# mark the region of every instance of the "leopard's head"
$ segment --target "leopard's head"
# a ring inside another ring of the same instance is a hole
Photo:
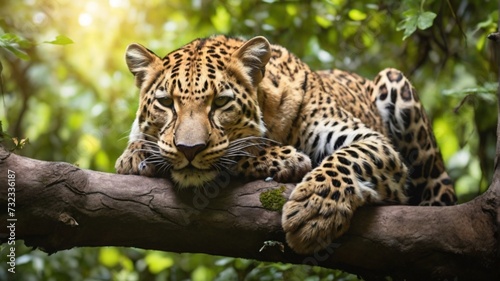
[[[140,102],[134,129],[154,147],[151,152],[153,156],[146,160],[155,165],[158,173],[167,172],[179,187],[201,186],[215,179],[221,170],[230,170],[237,157],[246,154],[245,149],[254,137],[262,137],[266,130],[262,120],[262,114],[258,105],[257,88],[264,76],[265,66],[270,58],[270,45],[265,38],[259,36],[247,41],[220,36],[203,39],[197,39],[161,58],[139,44],[133,44],[128,47],[126,53],[126,61],[130,71],[134,74],[136,83],[140,90]]]

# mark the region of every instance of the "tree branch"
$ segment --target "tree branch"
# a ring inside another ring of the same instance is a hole
[[[388,275],[395,277],[419,279],[460,277],[466,279],[496,278],[500,276],[500,261],[498,253],[496,196],[492,188],[483,195],[466,204],[450,207],[382,206],[360,208],[354,217],[350,231],[324,250],[309,256],[298,255],[286,246],[280,223],[280,212],[265,210],[259,199],[261,192],[286,186],[285,196],[289,194],[294,185],[260,181],[243,184],[225,182],[208,189],[207,193],[188,191],[176,192],[168,180],[105,173],[80,169],[70,164],[40,161],[19,156],[0,148],[0,205],[7,206],[7,176],[9,170],[15,172],[15,238],[24,240],[26,245],[40,248],[49,253],[82,246],[123,246],[179,252],[194,252],[278,262],[301,263],[341,269],[374,279]],[[278,246],[270,246],[258,251],[268,239],[285,243],[284,253]],[[8,220],[7,208],[1,207],[0,218],[2,224]],[[0,238],[6,243],[9,235],[5,227],[0,227]],[[500,183],[499,169],[492,186],[498,187]]]

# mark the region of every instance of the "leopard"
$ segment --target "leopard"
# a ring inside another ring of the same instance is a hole
[[[428,117],[415,89],[404,73],[391,67],[381,71],[371,80],[354,73],[337,69],[314,70],[284,47],[270,43],[264,36],[258,36],[248,39],[223,35],[214,35],[206,38],[199,38],[161,57],[140,44],[131,44],[126,48],[125,60],[140,93],[138,109],[129,136],[128,145],[115,163],[116,173],[168,178],[181,190],[202,188],[215,180],[222,173],[229,173],[237,179],[272,180],[283,183],[296,183],[282,209],[281,222],[288,246],[298,254],[310,254],[325,248],[348,231],[355,211],[362,206],[382,204],[403,204],[429,206],[445,206],[455,204],[457,200],[451,179],[447,172]]]

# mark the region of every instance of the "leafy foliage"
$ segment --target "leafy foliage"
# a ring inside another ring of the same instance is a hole
[[[433,118],[435,134],[462,203],[484,191],[491,180],[496,136],[496,96],[498,63],[491,58],[486,35],[496,30],[498,19],[497,2],[490,0],[437,1],[433,0],[377,1],[317,0],[300,1],[256,0],[170,1],[110,0],[71,1],[27,0],[6,0],[0,3],[0,84],[3,105],[0,110],[0,120],[8,136],[31,140],[19,153],[37,159],[72,162],[84,168],[112,172],[114,161],[126,144],[126,137],[137,108],[137,90],[124,62],[124,50],[129,43],[138,42],[162,55],[196,38],[218,33],[247,36],[264,35],[272,42],[285,46],[315,69],[341,68],[372,78],[384,67],[395,67],[404,71],[413,81],[429,114]],[[301,280],[350,280],[356,277],[314,267],[271,264],[228,258],[166,253],[120,248],[76,249],[49,256],[19,246],[19,277],[23,280],[94,280],[98,279],[135,280],[191,279],[198,280],[272,280],[296,276]],[[0,279],[5,280],[6,272],[0,267]]]
[[[29,60],[29,57],[22,49],[30,47],[32,43],[26,40],[21,38],[14,34],[8,33],[6,33],[0,36],[0,46],[5,49],[11,52],[19,58],[26,60]]]
[[[433,22],[437,15],[435,13],[428,11],[424,11],[423,8],[425,0],[421,0],[419,8],[417,5],[417,1],[413,0],[407,0],[403,2],[403,7],[405,4],[411,7],[403,13],[404,19],[398,24],[397,30],[404,30],[403,40],[407,38],[413,34],[417,29],[424,30],[431,27],[433,24]]]

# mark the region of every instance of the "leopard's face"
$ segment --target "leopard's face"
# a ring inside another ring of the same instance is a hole
[[[235,157],[244,155],[245,140],[252,140],[251,136],[261,136],[266,132],[257,100],[257,87],[264,74],[265,65],[269,59],[269,44],[262,36],[244,43],[235,39],[218,40],[218,36],[207,39],[196,40],[166,56],[162,59],[140,45],[132,45],[128,47],[126,57],[129,68],[136,78],[136,83],[140,89],[141,95],[135,131],[151,145],[152,156],[144,161],[154,164],[158,173],[168,171],[171,177],[180,187],[201,186],[215,179],[221,170],[230,170],[235,163]]]

